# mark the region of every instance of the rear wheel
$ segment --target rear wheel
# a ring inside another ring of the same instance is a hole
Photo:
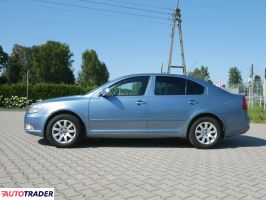
[[[47,125],[46,134],[48,141],[53,145],[57,147],[72,147],[78,144],[80,141],[82,137],[82,127],[78,118],[72,115],[66,114],[60,114],[51,119]]]
[[[196,147],[197,148],[206,148],[204,149],[210,148],[216,145],[220,140],[222,135],[222,131],[221,126],[217,120],[213,118],[209,117],[203,117],[198,119],[192,124],[192,125],[189,131],[189,139],[192,145]]]

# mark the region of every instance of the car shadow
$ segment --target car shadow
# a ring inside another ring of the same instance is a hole
[[[175,138],[147,139],[94,139],[88,138],[90,139],[85,139],[82,143],[74,148],[89,148],[112,147],[117,147],[138,148],[194,148],[187,140]],[[241,136],[228,137],[223,140],[216,146],[212,149],[240,148],[238,147],[255,147],[266,146],[266,140],[252,136],[240,135]],[[43,138],[38,141],[39,144],[44,145],[51,146],[45,138]]]
[[[214,149],[234,148],[243,147],[255,147],[266,146],[266,140],[264,139],[252,136],[244,135],[239,135],[241,136],[236,136],[228,137],[221,141]]]

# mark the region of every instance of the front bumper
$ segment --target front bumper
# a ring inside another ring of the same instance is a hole
[[[24,130],[28,133],[39,136],[43,137],[44,135],[44,128],[46,121],[49,116],[49,114],[37,113],[26,113],[24,119]]]

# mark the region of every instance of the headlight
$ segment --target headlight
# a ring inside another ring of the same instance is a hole
[[[44,104],[37,104],[30,106],[30,107],[27,112],[30,113],[35,113],[39,112],[43,107],[44,109]]]

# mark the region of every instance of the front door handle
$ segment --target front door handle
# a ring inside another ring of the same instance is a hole
[[[145,102],[141,100],[140,100],[136,101],[137,106],[138,105],[142,105],[146,103]]]

